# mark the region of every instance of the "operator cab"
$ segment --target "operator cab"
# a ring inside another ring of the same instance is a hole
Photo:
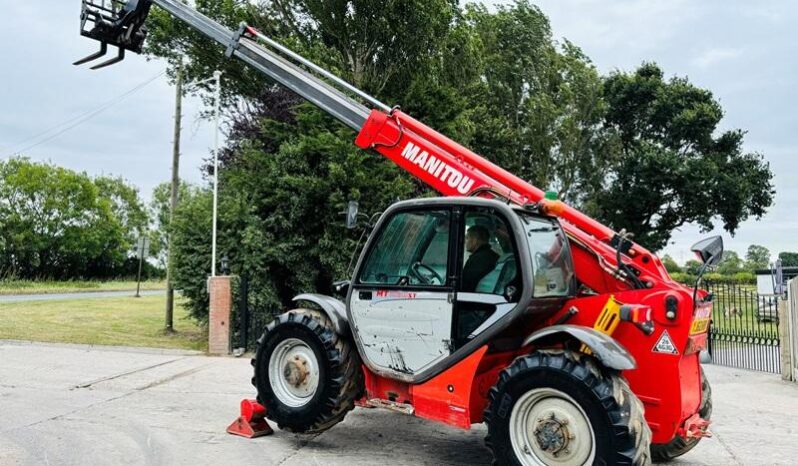
[[[549,301],[557,310],[574,291],[574,274],[568,241],[557,220],[489,199],[449,197],[408,201],[395,204],[382,216],[361,255],[348,295],[348,313],[361,354],[372,370],[407,380],[441,371],[486,342],[523,314],[545,308],[534,304]]]

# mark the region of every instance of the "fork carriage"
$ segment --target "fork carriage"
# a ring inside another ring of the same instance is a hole
[[[75,62],[74,65],[81,65],[105,56],[109,45],[118,47],[118,55],[114,58],[94,66],[90,69],[97,70],[121,62],[125,57],[125,50],[130,50],[136,53],[141,53],[147,32],[145,22],[151,7],[151,2],[143,0],[82,0],[81,27],[81,35],[98,41],[102,44],[99,51]]]

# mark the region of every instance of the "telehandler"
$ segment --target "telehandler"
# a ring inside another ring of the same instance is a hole
[[[146,35],[146,19],[153,4],[224,47],[226,56],[239,59],[309,101],[358,133],[354,142],[359,148],[385,156],[445,197],[409,200],[391,205],[373,226],[350,280],[336,284],[344,300],[312,293],[296,296],[297,308],[277,316],[258,341],[252,381],[267,417],[283,429],[298,433],[319,433],[340,422],[356,405],[385,408],[466,429],[481,421],[487,424],[487,443],[499,465],[639,465],[676,458],[693,448],[708,432],[712,392],[699,364],[699,352],[706,347],[713,295],[672,281],[659,258],[622,232],[616,232],[472,152],[402,112],[374,98],[245,24],[233,32],[178,0],[82,0],[81,33],[102,43],[100,51],[75,63],[83,64],[105,55],[109,45],[118,48],[118,56],[93,68],[97,69],[123,60],[126,49],[140,54]],[[719,261],[723,250],[722,238],[714,236],[692,247],[706,267]],[[350,204],[348,220],[353,227],[358,217],[355,204]]]

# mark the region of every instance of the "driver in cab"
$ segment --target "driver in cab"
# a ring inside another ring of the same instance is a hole
[[[499,257],[497,253],[493,251],[489,244],[490,236],[488,229],[480,225],[476,225],[468,229],[465,238],[465,249],[471,254],[463,267],[462,276],[462,291],[467,292],[474,292],[481,279],[487,274],[494,269]]]

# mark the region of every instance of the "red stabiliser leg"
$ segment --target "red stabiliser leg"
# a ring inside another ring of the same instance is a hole
[[[241,401],[241,414],[227,429],[228,433],[241,436],[248,438],[255,438],[273,434],[274,432],[265,419],[266,409],[254,400],[248,400],[246,399]]]

